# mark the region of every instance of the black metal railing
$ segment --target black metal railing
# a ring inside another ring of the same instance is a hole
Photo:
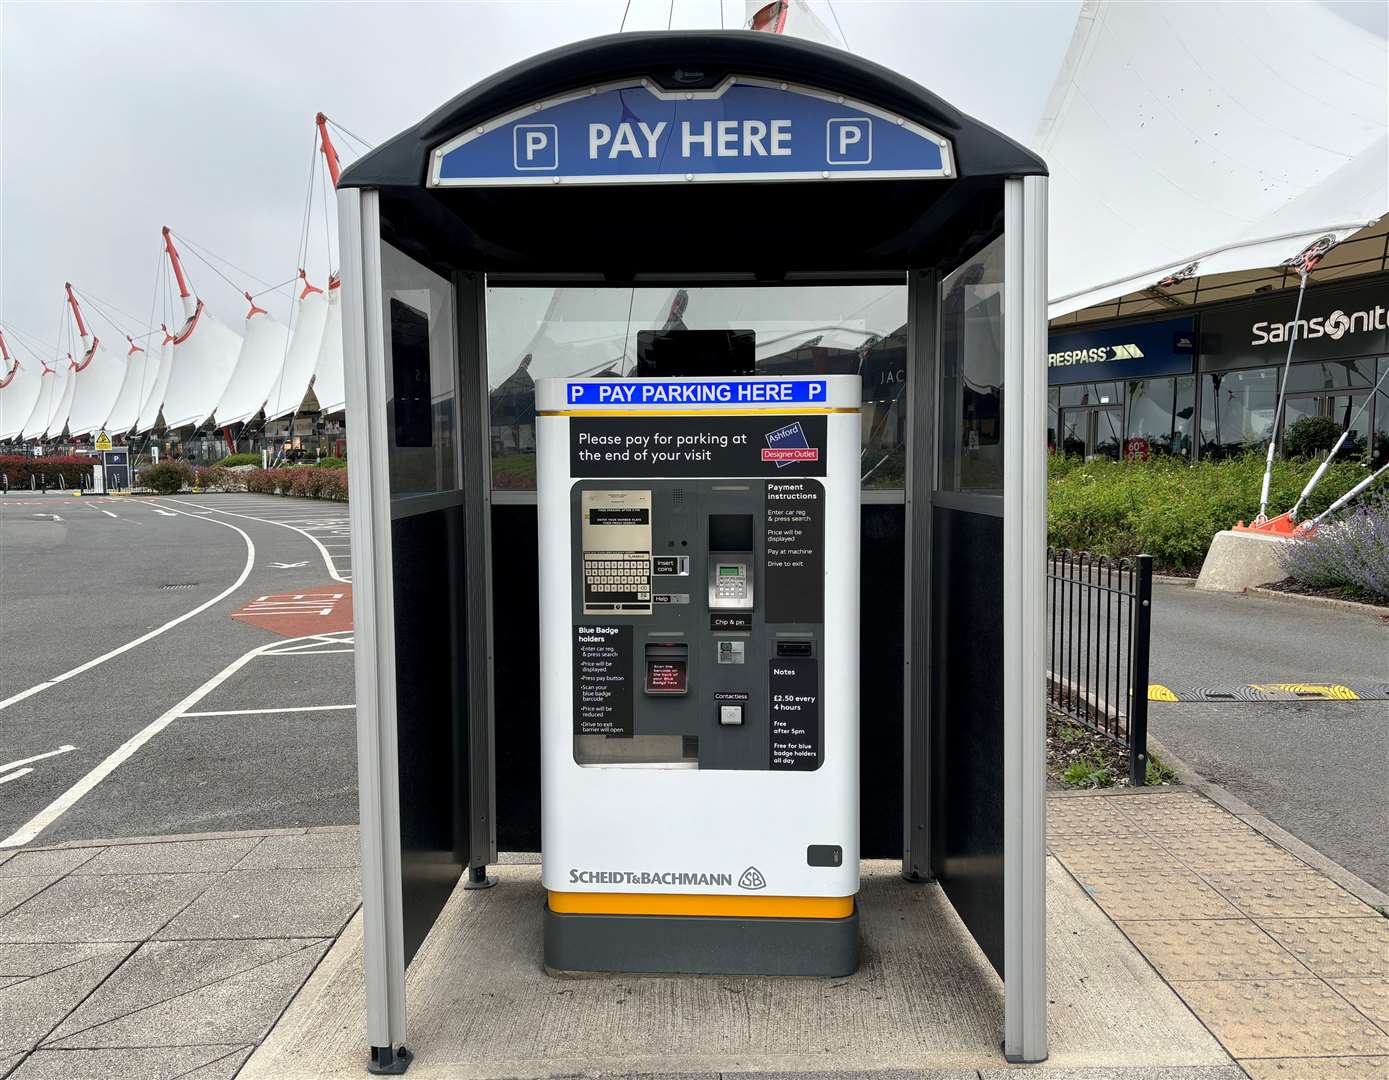
[[[1144,784],[1147,764],[1147,722],[1152,593],[1152,556],[1114,559],[1081,551],[1049,548],[1047,571],[1049,642],[1048,663],[1048,704],[1075,723],[1113,739],[1127,748],[1131,783],[1137,786]]]

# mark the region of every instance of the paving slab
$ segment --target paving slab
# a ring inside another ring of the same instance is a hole
[[[139,941],[151,935],[217,880],[215,874],[179,874],[67,876],[0,918],[0,942],[30,942]]]
[[[50,885],[59,880],[61,875],[46,875],[42,876],[20,876],[0,877],[0,916],[5,915]]]
[[[12,853],[10,858],[0,864],[0,877],[47,875],[64,875],[93,858],[98,852],[94,850],[78,849],[42,849],[38,850],[23,850]]]
[[[1379,1026],[1389,1032],[1389,977],[1358,977],[1354,978],[1335,978],[1327,980],[1338,993]]]
[[[1159,921],[1125,921],[1118,925],[1167,980],[1294,978],[1309,976],[1309,970],[1258,926],[1248,919]]]
[[[1324,978],[1368,976],[1389,976],[1389,919],[1333,918],[1300,918],[1296,919],[1264,919],[1261,923],[1268,933],[1316,974]]]
[[[69,951],[50,969],[0,989],[0,1052],[26,1051],[39,1043],[64,1017],[124,960],[133,946],[122,944],[58,946]],[[56,954],[50,953],[46,963],[52,963]]]
[[[1261,980],[1192,982],[1174,984],[1214,1034],[1236,1058],[1360,1056],[1389,1054],[1389,1037],[1322,981],[1308,978],[1304,980]]]
[[[1057,1069],[1046,1066],[1017,1067],[978,1070],[979,1080],[1018,1080],[1022,1076],[1036,1076],[1045,1080],[1246,1080],[1245,1074],[1236,1064],[1225,1066],[1170,1067],[1088,1068],[1067,1068]]]
[[[1245,1060],[1241,1064],[1251,1080],[1383,1080],[1389,1073],[1389,1057],[1329,1057],[1325,1058],[1292,1058]]]
[[[115,874],[213,872],[229,869],[250,852],[262,841],[253,836],[191,841],[183,840],[149,844],[121,844],[107,847],[94,857],[73,870],[73,874]]]
[[[189,1047],[155,1047],[115,1050],[39,1050],[28,1056],[8,1080],[232,1080],[250,1052],[251,1046],[202,1045]]]
[[[327,949],[329,942],[323,939],[258,940],[150,942],[143,945],[42,1043],[45,1048],[88,1048],[160,1045],[171,1046],[207,1043],[247,1044],[261,1040]]]
[[[1239,917],[1242,912],[1194,872],[1183,871],[1178,873],[1121,872],[1112,874],[1092,873],[1086,875],[1085,889],[1109,916],[1117,921],[1137,919],[1211,919]]]
[[[267,837],[235,865],[237,870],[301,868],[357,868],[360,863],[360,841],[357,829],[338,831],[316,831],[299,835]]]
[[[1350,917],[1383,918],[1378,912],[1323,875],[1309,869],[1288,872],[1210,871],[1205,877],[1215,889],[1251,918],[1304,917]]]
[[[225,874],[157,934],[159,939],[305,937],[336,937],[359,904],[360,878],[356,869],[333,868],[233,871]],[[0,918],[0,933],[5,921]]]
[[[937,886],[904,883],[895,862],[865,862],[861,898],[865,958],[859,973],[842,980],[610,976],[560,979],[544,974],[540,951],[544,895],[536,866],[507,865],[496,888],[476,893],[457,888],[407,973],[407,1044],[417,1055],[409,1074],[419,1078],[517,1077],[591,1073],[818,1072],[847,1073],[896,1069],[966,1070],[1001,1065],[1002,986]],[[1051,1054],[1047,1070],[1091,1066],[1112,1069],[1140,1061],[1171,1067],[1231,1066],[1231,1060],[1151,967],[1053,860],[1048,861]],[[360,915],[356,917],[241,1074],[247,1080],[360,1077],[365,1063]]]

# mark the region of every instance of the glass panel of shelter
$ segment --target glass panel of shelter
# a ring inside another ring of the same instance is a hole
[[[487,289],[488,376],[493,490],[535,490],[535,379],[545,377],[630,377],[636,375],[642,334],[673,330],[752,330],[755,336],[755,374],[859,373],[863,379],[861,479],[865,488],[901,489],[905,477],[907,304],[904,282],[868,285],[628,287],[540,287],[493,285]]]

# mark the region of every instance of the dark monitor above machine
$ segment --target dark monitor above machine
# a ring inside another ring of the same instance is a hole
[[[680,329],[640,330],[637,336],[637,376],[648,377],[750,376],[755,374],[755,332],[751,330],[692,330]]]

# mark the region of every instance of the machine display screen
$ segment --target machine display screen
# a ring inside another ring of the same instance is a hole
[[[648,693],[684,694],[687,689],[687,661],[682,659],[648,659],[646,665],[646,689]]]
[[[743,573],[741,566],[731,565],[720,565],[719,570],[720,575],[738,577]]]

